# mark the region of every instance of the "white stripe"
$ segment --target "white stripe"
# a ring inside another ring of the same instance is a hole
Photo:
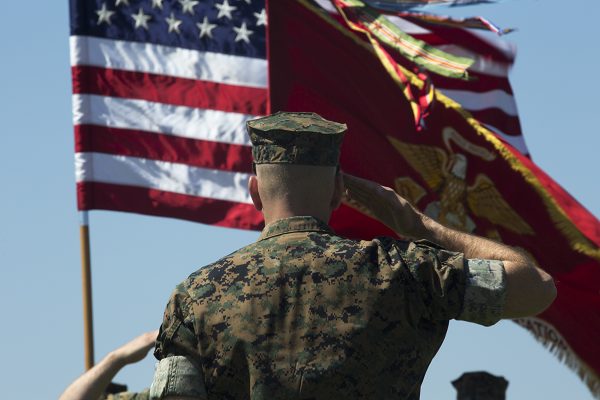
[[[443,93],[460,104],[464,108],[471,111],[477,111],[487,109],[496,108],[511,116],[518,116],[518,113],[514,97],[510,94],[498,89],[480,93],[468,91],[440,89]]]
[[[188,165],[140,158],[99,153],[75,153],[76,182],[98,182],[134,186],[188,195],[248,204],[252,203],[246,187],[250,174],[193,167]]]
[[[245,122],[255,116],[243,114],[170,105],[161,103],[96,95],[74,94],[72,100],[74,125],[91,124],[126,129],[140,130],[166,134],[181,137],[213,141],[231,144],[250,145],[250,141],[245,129]]]
[[[385,17],[404,32],[411,35],[422,35],[432,33],[428,30],[407,20],[397,16],[390,15],[386,15]]]
[[[166,75],[191,79],[195,79],[227,84],[263,88],[267,88],[267,60],[261,59],[193,50],[154,44],[131,42],[84,36],[70,36],[70,48],[71,66],[82,65],[87,65],[124,70]]]
[[[315,1],[320,7],[324,9],[328,12],[335,15],[339,14],[336,8],[330,0],[315,0]]]
[[[497,128],[488,124],[482,124],[487,128],[495,134],[499,136],[524,155],[528,155],[529,153],[524,137],[521,135],[515,136],[506,134]]]

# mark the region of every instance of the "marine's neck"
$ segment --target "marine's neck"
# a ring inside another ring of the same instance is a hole
[[[263,213],[266,225],[278,220],[296,216],[313,216],[326,223],[329,221],[331,214],[331,210],[328,208],[324,209],[323,207],[292,207],[286,204],[278,204],[263,208]]]

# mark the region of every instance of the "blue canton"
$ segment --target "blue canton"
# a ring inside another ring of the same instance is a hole
[[[70,26],[72,35],[89,36],[118,40],[156,44],[210,52],[266,59],[266,21],[265,0],[115,0],[70,0],[71,16]]]

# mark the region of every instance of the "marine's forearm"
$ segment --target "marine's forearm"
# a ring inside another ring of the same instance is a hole
[[[416,227],[413,237],[426,239],[440,245],[446,249],[463,253],[468,258],[474,258],[489,259],[527,263],[533,263],[530,257],[523,252],[510,246],[485,238],[477,236],[449,228],[443,225],[423,214],[419,213],[419,222]]]

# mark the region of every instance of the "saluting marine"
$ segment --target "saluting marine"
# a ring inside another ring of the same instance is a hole
[[[339,172],[339,153],[346,125],[329,121],[313,113],[279,113],[248,122],[256,174],[249,179],[249,190],[256,208],[264,214],[266,226],[257,241],[195,272],[175,288],[167,306],[154,353],[159,361],[151,389],[151,398],[230,399],[418,399],[425,372],[442,343],[450,319],[459,319],[488,326],[502,319],[538,314],[552,302],[556,291],[551,277],[537,267],[526,254],[497,242],[449,229],[417,211],[393,190]],[[362,208],[411,242],[383,236],[370,241],[356,241],[338,236],[327,224],[332,212],[344,199]]]

